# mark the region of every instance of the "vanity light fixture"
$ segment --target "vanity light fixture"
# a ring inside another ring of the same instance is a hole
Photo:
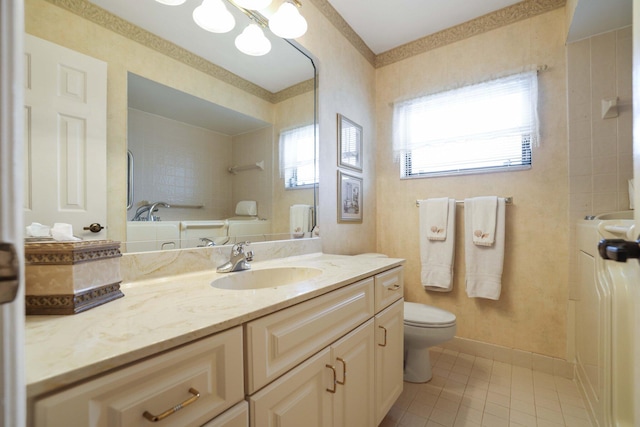
[[[222,1],[223,0],[203,0],[202,4],[194,9],[192,16],[196,24],[205,30],[216,33],[225,33],[231,31],[235,25],[235,19],[231,13],[226,8]]]
[[[281,4],[277,11],[269,20],[269,27],[274,34],[282,38],[290,39],[297,38],[305,34],[307,30],[307,23],[303,16],[298,12],[299,2],[295,5],[288,1]]]
[[[244,9],[249,10],[260,10],[265,8],[271,4],[272,0],[233,0],[234,3]]]
[[[257,10],[265,9],[273,0],[228,0],[226,1],[247,15],[252,21],[235,40],[236,47],[245,54],[256,56],[264,55],[271,50],[271,42],[265,36],[261,27],[265,28],[268,26],[274,35],[287,39],[298,38],[307,32],[307,22],[298,10],[302,5],[299,0],[285,0],[269,20]],[[205,30],[216,33],[225,33],[231,31],[235,26],[235,18],[227,9],[222,0],[203,0],[200,6],[196,7],[192,15],[196,24]],[[176,6],[183,4],[186,0],[155,0],[164,5]]]
[[[259,25],[255,23],[251,23],[245,28],[241,34],[236,37],[235,42],[236,47],[242,52],[248,55],[255,56],[263,56],[271,50],[271,42],[267,39]]]

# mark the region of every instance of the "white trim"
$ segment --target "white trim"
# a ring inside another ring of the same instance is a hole
[[[26,426],[26,388],[24,354],[24,269],[22,231],[23,222],[22,168],[23,106],[24,102],[23,89],[23,59],[24,5],[22,0],[0,0],[0,7],[0,189],[0,241],[13,243],[20,258],[21,269],[20,290],[14,302],[0,305],[0,406],[0,427]]]

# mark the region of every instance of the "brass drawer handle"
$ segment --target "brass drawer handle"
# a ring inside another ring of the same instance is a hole
[[[154,415],[146,411],[143,413],[143,417],[152,422],[156,422],[160,421],[164,419],[187,406],[195,402],[200,396],[200,392],[193,388],[189,388],[189,393],[193,395],[186,400],[169,409],[158,415]]]
[[[384,332],[384,343],[382,344],[377,344],[382,347],[386,347],[387,343],[387,329],[385,327],[381,326],[379,326]]]
[[[345,385],[346,383],[346,379],[347,365],[345,360],[339,357],[337,357],[336,360],[342,363],[343,367],[343,380],[341,381],[336,380],[337,384],[341,385]]]
[[[394,285],[387,288],[388,290],[393,291],[400,289],[400,285],[396,283],[395,285],[394,283]]]
[[[336,381],[337,383],[336,371],[334,367],[332,365],[326,364],[325,366],[330,369],[332,370],[333,375],[333,379],[332,384],[333,382],[333,388],[331,389],[328,388],[325,390],[331,393],[336,393]]]

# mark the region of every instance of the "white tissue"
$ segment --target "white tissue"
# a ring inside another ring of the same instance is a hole
[[[71,224],[61,223],[54,223],[54,224],[51,230],[51,235],[55,241],[77,241],[81,240],[73,235],[73,230]]]
[[[50,231],[50,227],[39,223],[33,222],[32,224],[26,227],[26,237],[50,237],[51,235]]]

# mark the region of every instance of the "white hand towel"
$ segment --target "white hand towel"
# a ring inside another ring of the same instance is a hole
[[[290,233],[292,233],[297,237],[302,237],[305,233],[310,231],[310,217],[311,206],[303,204],[298,204],[290,206]]]
[[[465,213],[471,212],[473,238],[473,243],[477,245],[488,246],[494,245],[496,228],[497,196],[488,196],[486,197],[478,197],[471,199],[465,199]],[[467,200],[472,200],[473,202],[468,208],[467,206]]]
[[[453,284],[453,270],[455,251],[455,209],[456,207],[454,199],[447,199],[447,227],[445,240],[428,240],[428,232],[432,225],[429,221],[428,204],[424,203],[419,203],[419,232],[421,263],[421,282],[424,288],[428,290],[443,292],[451,292]]]
[[[435,240],[442,241],[446,240],[447,234],[447,225],[449,202],[449,198],[434,198],[430,199],[418,201],[420,205],[426,205],[426,227],[427,225],[426,235],[429,240]]]
[[[505,198],[497,198],[497,219],[495,229],[495,238],[493,246],[476,245],[473,240],[473,217],[474,210],[472,206],[476,199],[465,199],[465,244],[466,278],[466,291],[468,296],[498,300],[501,293],[501,278],[503,269],[505,234]]]

